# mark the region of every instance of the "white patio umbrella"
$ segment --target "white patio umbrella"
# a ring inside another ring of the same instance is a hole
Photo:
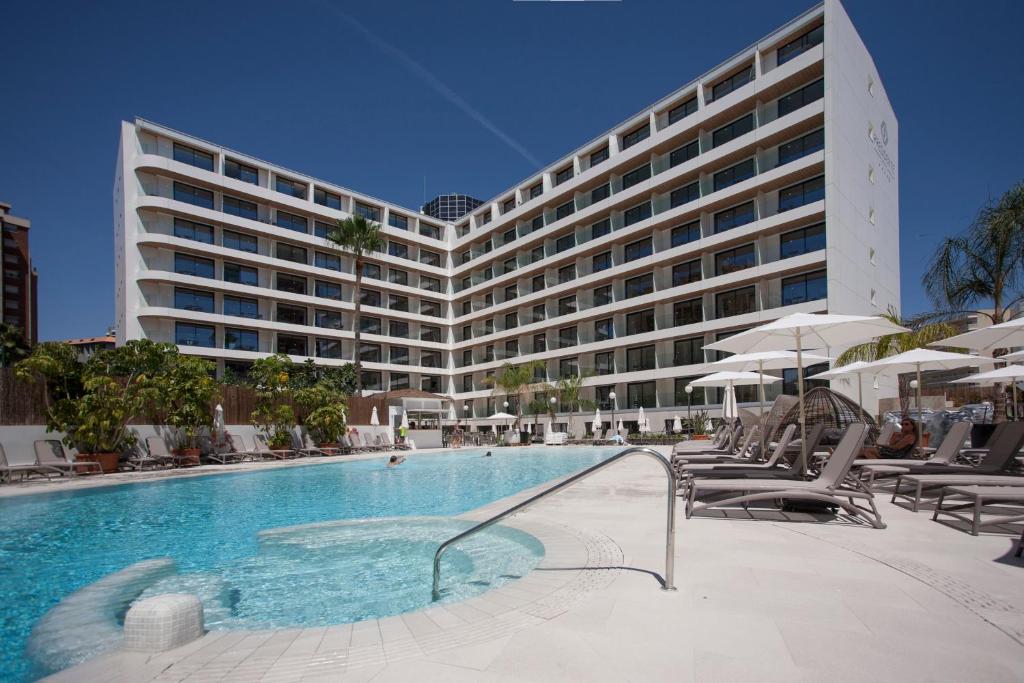
[[[876,374],[869,369],[871,364],[863,361],[856,361],[846,365],[822,372],[812,376],[815,379],[836,379],[846,377],[853,375],[857,376],[858,396],[858,404],[860,408],[863,421],[864,415],[862,388],[862,379],[865,374],[872,375]]]
[[[623,432],[624,428],[623,422],[622,422],[621,418],[620,418],[616,427],[616,433],[620,433]]]
[[[646,433],[649,429],[647,424],[645,412],[643,407],[641,406],[638,413],[638,433]]]
[[[221,443],[222,437],[225,431],[224,414],[224,410],[222,404],[217,404],[215,407],[213,424],[214,434],[214,445]]]
[[[738,415],[738,404],[735,393],[734,386],[730,384],[725,387],[723,392],[722,415],[723,419],[728,423],[733,422]]]
[[[409,429],[410,425],[409,426],[408,412],[403,409],[402,418],[399,426]]]
[[[453,402],[449,408],[447,420],[454,422],[458,422],[458,418]]]
[[[801,438],[801,468],[806,469],[807,455],[806,451],[803,366],[803,350],[808,349],[827,349],[850,346],[884,335],[907,332],[907,328],[897,325],[882,317],[829,314],[795,313],[708,345],[704,348],[735,353],[744,353],[759,351],[795,350],[797,357],[797,376]]]
[[[480,421],[489,422],[493,422],[497,424],[505,421],[507,430],[509,427],[508,422],[516,419],[516,416],[503,412],[497,412],[490,416],[482,419]]]
[[[1014,416],[1015,421],[1019,419],[1017,412],[1017,382],[1024,380],[1024,365],[1007,365],[1007,366],[989,371],[975,374],[961,379],[955,380],[951,383],[961,383],[992,384],[1005,382],[1007,381],[1011,383],[1013,394]]]
[[[600,409],[598,407],[595,411],[595,415],[593,420],[592,431],[596,436],[601,427],[602,422],[601,417]]]
[[[1024,361],[1024,351],[1017,351],[999,357],[1000,360],[1004,360],[1009,362],[1013,362]]]
[[[673,421],[673,429],[672,427],[674,433],[680,433],[682,430],[682,425],[681,418],[676,414]]]
[[[1003,349],[1024,346],[1024,318],[1021,318],[986,327],[981,328],[934,342],[929,346],[936,347],[962,347],[979,351],[987,351],[999,348]]]
[[[725,394],[723,398],[723,418],[727,420],[738,417],[738,408],[734,391],[735,386],[761,385],[781,381],[781,378],[756,372],[740,371],[720,371],[700,378],[691,382],[691,385],[701,387],[725,387]]]

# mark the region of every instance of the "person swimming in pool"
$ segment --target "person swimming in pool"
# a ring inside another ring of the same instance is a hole
[[[405,456],[391,455],[387,464],[387,467],[391,468],[399,465],[405,461]]]
[[[491,451],[487,451],[484,456],[485,457],[492,457],[492,455]]]

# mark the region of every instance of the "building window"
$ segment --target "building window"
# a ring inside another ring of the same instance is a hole
[[[389,294],[389,303],[388,308],[391,310],[407,312],[409,311],[409,298],[406,296],[393,294]]]
[[[258,253],[258,240],[255,236],[243,234],[224,229],[222,239],[224,247],[250,253]]]
[[[408,217],[390,211],[388,220],[388,224],[392,227],[403,230],[408,230]]]
[[[462,366],[465,367],[473,365],[472,350],[470,349],[465,349],[462,353]]]
[[[340,284],[317,280],[315,283],[315,295],[320,298],[338,300],[342,300],[342,289]]]
[[[434,300],[422,299],[420,301],[420,309],[419,311],[421,315],[435,317],[442,317],[442,307],[440,303]]]
[[[559,378],[563,379],[580,375],[579,374],[579,366],[577,357],[572,357],[568,358],[562,358],[559,362]]]
[[[441,353],[436,351],[429,351],[423,350],[420,355],[420,364],[422,367],[441,368]]]
[[[731,76],[715,84],[712,88],[712,101],[718,100],[728,94],[754,80],[755,72],[753,64],[752,64],[735,73]]]
[[[554,185],[557,186],[571,179],[575,173],[572,165],[567,167],[555,173]]]
[[[700,258],[688,262],[674,265],[672,269],[672,286],[675,287],[700,281],[702,278],[702,271]]]
[[[804,369],[804,375],[805,391],[820,386],[828,388],[829,384],[827,380],[817,380],[812,376],[829,369],[827,363],[821,363],[823,364],[811,365]],[[796,396],[798,392],[797,373],[795,368],[783,370],[782,375],[783,379],[782,388],[782,393],[789,395]]]
[[[703,387],[696,386],[692,387],[692,393],[688,394],[686,391],[686,386],[699,377],[687,377],[685,378],[676,378],[674,382],[674,401],[676,405],[706,405],[707,401],[705,397],[705,392]]]
[[[673,306],[673,320],[674,326],[679,326],[703,322],[703,303],[701,297],[680,302],[676,302]]]
[[[303,264],[307,264],[307,252],[305,248],[299,247],[292,245],[278,242],[275,246],[275,256],[280,259]]]
[[[389,336],[397,338],[409,338],[409,322],[392,320],[393,321],[389,321]]]
[[[529,195],[530,199],[538,197],[543,193],[543,185],[541,181],[529,188]]]
[[[225,282],[254,286],[258,286],[258,274],[256,268],[230,263],[225,263],[223,267],[223,278]]]
[[[173,187],[173,199],[203,208],[214,209],[214,192],[178,182],[174,182]]]
[[[693,96],[687,100],[668,111],[668,123],[671,125],[696,112],[698,107],[697,97]]]
[[[359,202],[355,202],[353,213],[369,221],[380,222],[380,208],[371,206]]]
[[[654,309],[647,309],[627,314],[625,329],[627,335],[632,335],[645,333],[655,331],[655,322]]]
[[[392,241],[388,241],[388,254],[393,257],[408,259],[408,247],[406,244]]]
[[[278,210],[275,216],[275,224],[276,226],[302,233],[308,233],[308,223],[305,217]]]
[[[173,160],[191,165],[204,170],[210,171],[214,171],[214,156],[209,153],[174,142],[173,147]]]
[[[592,272],[599,272],[608,269],[612,267],[612,256],[610,251],[592,256]]]
[[[751,313],[757,311],[756,304],[755,287],[752,285],[738,289],[720,293],[716,295],[716,318],[722,318]]]
[[[651,165],[647,163],[622,175],[622,189],[625,190],[633,186],[650,178],[651,176]]]
[[[535,263],[541,260],[545,257],[544,245],[533,248],[531,252],[531,263]]]
[[[827,293],[826,272],[823,270],[782,279],[782,305],[785,306],[817,300],[826,299]]]
[[[824,249],[826,245],[825,223],[817,224],[785,233],[780,236],[780,258],[784,259]]]
[[[216,348],[215,331],[214,326],[193,324],[189,323],[177,322],[175,329],[175,342],[177,345]]]
[[[419,250],[419,260],[422,264],[436,267],[440,267],[441,263],[441,258],[438,253],[422,249]]]
[[[506,231],[503,235],[503,244],[508,244],[514,241],[517,237],[516,228],[511,229]]]
[[[596,223],[591,226],[591,238],[594,239],[610,234],[611,230],[611,225],[610,220],[606,218]]]
[[[615,338],[614,331],[613,319],[609,318],[606,319],[598,320],[594,322],[595,341],[603,341]]]
[[[314,187],[314,203],[334,209],[339,210],[341,209],[341,199],[340,195],[332,193],[318,187]]]
[[[174,293],[175,308],[185,310],[208,313],[214,313],[214,296],[212,292],[207,292],[196,290],[180,288],[175,288]]]
[[[517,285],[513,284],[506,287],[504,291],[504,301],[510,301],[516,299],[518,296]]]
[[[174,261],[174,273],[206,278],[214,278],[214,260],[203,258],[185,254],[176,253]]]
[[[473,391],[473,380],[472,375],[464,375],[462,379],[462,390],[465,392],[469,392]]]
[[[363,306],[382,307],[382,295],[380,291],[368,289],[361,289],[359,299],[361,305]]]
[[[685,186],[674,190],[670,194],[670,208],[675,208],[696,200],[700,198],[699,181],[695,181]]]
[[[306,184],[279,176],[275,176],[275,189],[277,192],[301,199],[306,199],[307,195],[307,188]]]
[[[381,371],[361,371],[361,377],[362,385],[365,390],[378,391],[383,390],[382,377]]]
[[[515,311],[510,313],[505,314],[505,329],[512,329],[518,327],[518,315]]]
[[[276,287],[279,291],[283,291],[295,294],[305,295],[307,292],[307,283],[306,278],[289,275],[282,273],[276,273]]]
[[[595,387],[595,398],[598,408],[602,410],[614,410],[615,406],[611,400],[610,395],[614,390],[614,385],[607,385]]]
[[[791,60],[810,49],[822,43],[824,35],[824,26],[819,26],[813,29],[778,48],[777,53],[777,65],[780,66]]]
[[[676,366],[698,364],[705,362],[703,352],[703,337],[694,337],[690,338],[677,340],[674,342],[673,357],[673,364]]]
[[[228,177],[236,179],[251,184],[258,185],[259,179],[258,169],[256,168],[231,159],[226,159],[224,166],[224,174]]]
[[[605,199],[610,196],[610,185],[606,183],[603,185],[598,187],[591,191],[590,200],[591,204],[594,204]]]
[[[716,234],[756,221],[756,214],[754,202],[750,201],[740,205],[720,212],[714,215],[714,231]]]
[[[541,353],[547,350],[546,338],[546,334],[542,333],[534,335],[533,340],[533,353]]]
[[[409,377],[409,373],[390,373],[390,390],[408,389],[410,385]]]
[[[576,246],[575,236],[574,232],[557,239],[555,243],[555,253],[561,253]]]
[[[652,293],[654,291],[653,282],[653,274],[649,273],[625,280],[624,297],[627,299]]]
[[[601,163],[609,158],[609,149],[607,145],[590,154],[589,161],[591,168]]]
[[[421,341],[440,343],[441,339],[441,331],[439,327],[421,325],[420,330],[420,337]]]
[[[442,390],[441,379],[439,376],[425,376],[427,375],[421,377],[421,390],[432,393],[438,393]]]
[[[575,295],[570,296],[559,299],[558,304],[558,315],[562,316],[565,315],[569,315],[577,312],[577,304]]]
[[[721,190],[755,176],[756,175],[754,158],[750,158],[739,163],[731,167],[715,173],[713,177],[713,185],[714,191]]]
[[[824,176],[820,176],[783,189],[779,191],[779,213],[819,201],[824,199]]]
[[[656,389],[656,382],[652,381],[632,383],[627,384],[627,408],[632,409],[643,407],[646,408],[653,408],[657,407]]]
[[[339,330],[342,329],[342,317],[340,312],[316,309],[314,313],[314,323],[316,327]]]
[[[624,213],[624,226],[628,226],[651,217],[652,213],[651,203],[649,201],[642,204],[627,209]]]
[[[316,345],[316,355],[321,358],[338,359],[342,359],[342,344],[340,340],[336,340],[317,338],[315,343]]]
[[[175,218],[174,223],[174,236],[207,244],[213,244],[214,240],[214,231],[213,227],[208,225],[197,223],[179,218]]]
[[[694,221],[689,223],[673,228],[671,234],[671,247],[675,247],[690,243],[699,240],[701,236],[700,221]]]
[[[419,229],[420,234],[437,240],[441,240],[441,230],[439,227],[422,222],[420,222]]]
[[[614,353],[609,351],[595,354],[594,361],[594,370],[597,375],[609,375],[615,373],[614,360]]]
[[[419,279],[419,285],[422,290],[433,292],[441,292],[441,284],[439,279],[421,275]]]
[[[382,272],[379,264],[371,263],[364,263],[362,267],[362,277],[370,279],[381,280],[382,278]]]
[[[824,149],[824,129],[819,129],[792,141],[783,144],[778,147],[778,167],[803,157]]]
[[[256,352],[259,350],[258,345],[258,332],[254,330],[250,330],[237,328],[225,328],[224,333],[224,349]]]
[[[652,370],[656,368],[655,357],[655,345],[649,345],[627,349],[626,356],[626,371],[632,372],[648,370]]]
[[[648,237],[625,245],[624,250],[624,262],[628,262],[646,257],[651,256],[653,252],[653,246],[652,239]]]
[[[577,328],[574,326],[566,328],[559,329],[559,348],[566,348],[574,346],[577,344]]]
[[[307,311],[305,307],[301,307],[278,303],[276,307],[277,318],[275,319],[279,322],[296,325],[306,325]]]
[[[569,200],[569,201],[557,207],[555,213],[556,220],[562,219],[574,213],[575,209],[574,200]]]
[[[722,275],[742,270],[756,266],[755,244],[749,244],[720,252],[715,255],[715,275]]]
[[[698,140],[695,140],[683,146],[672,151],[669,156],[670,168],[681,164],[698,156],[699,154],[699,144]]]
[[[360,332],[366,334],[383,335],[382,321],[379,317],[360,316],[359,322],[360,328]]]
[[[331,224],[318,220],[314,220],[314,236],[326,239],[328,235],[336,230],[336,225]]]
[[[502,213],[506,214],[510,212],[516,208],[516,202],[515,197],[511,197],[502,203]]]
[[[254,299],[237,297],[228,295],[224,295],[223,299],[222,310],[224,315],[247,318],[256,319],[260,317],[258,311],[258,301]]]
[[[532,310],[532,322],[540,322],[546,320],[546,308],[545,304],[541,303],[534,306]]]
[[[483,361],[486,362],[490,362],[494,361],[494,348],[493,344],[490,344],[486,346],[485,345]]]
[[[623,135],[621,139],[622,141],[622,149],[625,150],[649,137],[650,133],[649,122],[630,132]]]
[[[754,126],[754,120],[753,113],[749,113],[714,131],[712,135],[712,148],[717,147],[745,134],[753,130]]]
[[[330,254],[322,252],[315,252],[315,261],[314,263],[316,267],[335,271],[341,271],[341,259],[339,255],[335,254]]]
[[[609,304],[613,302],[612,291],[612,285],[603,285],[605,286],[598,287],[593,290],[593,304],[595,307]]]
[[[822,78],[816,81],[779,98],[777,102],[778,116],[780,118],[809,104],[822,98],[824,90],[824,82]]]
[[[576,269],[575,264],[563,267],[558,270],[558,284],[566,284],[576,279]]]
[[[407,347],[395,346],[391,346],[389,352],[389,360],[391,364],[405,365],[409,365],[409,350]]]
[[[257,204],[241,199],[224,195],[223,200],[223,212],[231,215],[254,220],[258,220],[258,208]]]
[[[492,221],[492,217],[490,209],[488,209],[479,215],[479,225],[485,225]]]

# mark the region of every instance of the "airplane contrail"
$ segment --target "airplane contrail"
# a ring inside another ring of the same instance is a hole
[[[505,132],[431,72],[399,48],[381,38],[363,24],[327,0],[322,0],[324,6],[362,34],[368,41],[410,71],[444,98],[464,112],[467,116],[482,126],[537,168],[542,166],[541,162],[522,145]]]

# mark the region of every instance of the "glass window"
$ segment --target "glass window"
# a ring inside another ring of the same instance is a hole
[[[361,374],[362,383],[364,390],[379,391],[383,389],[382,378],[381,372],[377,371],[363,371]]]
[[[803,157],[824,149],[824,129],[819,129],[801,137],[783,144],[778,147],[778,166],[786,164]]]
[[[518,296],[517,285],[510,285],[505,288],[504,293],[504,301],[510,301],[516,299]]]
[[[543,259],[545,255],[544,250],[544,246],[539,246],[532,249],[531,254],[531,263],[537,262]]]
[[[754,312],[757,310],[756,306],[755,287],[752,285],[738,289],[720,293],[716,295],[716,318],[722,318]]]
[[[392,373],[390,375],[390,390],[408,389],[410,385],[409,374],[407,373]]]
[[[388,308],[391,310],[409,312],[409,298],[403,295],[389,294],[389,303]]]
[[[307,252],[305,248],[278,242],[275,246],[275,254],[277,258],[289,261],[303,264],[307,264]]]
[[[703,305],[701,297],[689,300],[677,302],[673,305],[673,321],[675,326],[687,325],[702,322],[703,320]]]
[[[567,378],[579,375],[579,366],[577,357],[572,357],[568,358],[563,358],[559,360],[559,378]]]
[[[359,298],[361,305],[365,306],[382,307],[382,296],[381,292],[377,290],[367,289],[364,288],[360,290],[360,296]]]
[[[369,334],[382,335],[383,331],[382,322],[380,318],[367,316],[360,316],[359,322],[361,333]]]
[[[594,361],[594,370],[597,375],[609,375],[615,373],[614,358],[614,352],[603,352],[595,354]]]
[[[425,376],[421,376],[421,390],[432,393],[440,393],[442,389],[441,377],[437,376]]]
[[[697,157],[699,154],[699,143],[697,139],[671,152],[669,156],[670,167],[674,167],[687,161]]]
[[[610,219],[607,218],[596,223],[591,226],[591,237],[593,240],[611,233],[611,226]]]
[[[625,150],[649,137],[650,133],[649,121],[636,129],[622,136],[622,149]]]
[[[399,338],[409,338],[409,324],[404,321],[399,321],[393,320],[389,322],[389,336]]]
[[[808,50],[823,42],[824,29],[822,25],[813,29],[778,48],[777,55],[777,65],[780,66],[793,59]]]
[[[439,279],[421,275],[419,279],[419,284],[420,288],[426,291],[437,292],[441,292],[441,284]]]
[[[342,359],[342,344],[340,340],[316,338],[316,353],[317,357],[333,359]]]
[[[645,238],[625,245],[624,250],[624,262],[628,262],[652,255],[653,251],[652,238]]]
[[[628,226],[651,217],[652,213],[651,203],[649,201],[642,204],[627,209],[624,213],[624,226]]]
[[[225,263],[223,269],[223,277],[224,281],[234,283],[253,286],[258,286],[258,274],[256,268],[230,263]]]
[[[545,279],[545,275],[541,274],[533,277],[531,283],[531,289],[533,293],[539,292],[545,289],[546,285]]]
[[[593,304],[595,307],[609,304],[613,302],[612,291],[612,285],[603,285],[605,286],[598,287],[593,290]]]
[[[676,378],[674,382],[674,401],[676,405],[706,405],[707,401],[705,397],[704,387],[692,386],[692,393],[688,394],[685,390],[686,386],[699,377],[687,377],[685,378]]]
[[[257,237],[228,230],[224,230],[222,238],[224,247],[238,250],[250,253],[258,253],[258,241]]]
[[[406,216],[393,212],[389,212],[388,224],[392,227],[404,230],[408,230],[408,219]]]
[[[325,238],[332,232],[336,230],[336,225],[317,220],[314,223],[314,234],[316,237]]]
[[[441,258],[438,253],[426,250],[421,248],[419,251],[419,259],[420,263],[431,266],[440,267],[441,263]]]
[[[652,381],[632,383],[627,384],[627,408],[633,409],[641,407],[648,408],[653,408],[657,407],[656,387],[656,382]]]
[[[595,321],[594,325],[595,341],[603,341],[615,338],[613,320],[612,318],[608,318]]]
[[[631,372],[655,369],[656,365],[655,360],[655,344],[627,349],[626,358],[627,371]]]
[[[824,177],[820,176],[783,189],[779,191],[779,213],[789,210],[824,199]]]
[[[381,267],[379,264],[371,263],[364,263],[362,267],[362,276],[369,279],[382,280],[382,275]]]
[[[668,111],[668,121],[669,125],[673,124],[682,119],[696,112],[698,107],[697,97],[695,95]]]
[[[473,365],[472,349],[465,349],[462,353],[462,366],[465,367]]]
[[[278,333],[277,338],[277,353],[282,353],[290,355],[303,356],[307,356],[307,338],[302,336],[287,335]]]
[[[492,221],[492,216],[489,208],[479,215],[479,222],[481,225],[485,225]]]
[[[462,388],[464,392],[468,392],[473,391],[473,380],[472,375],[464,375],[462,378]]]
[[[577,328],[574,326],[566,328],[559,329],[559,348],[565,348],[575,346],[577,343]]]
[[[375,222],[380,222],[380,208],[367,205],[360,202],[355,202],[353,213],[366,219],[367,220]]]
[[[494,348],[493,343],[489,345],[485,346],[484,355],[483,362],[492,362],[494,359]]]
[[[556,171],[554,185],[556,186],[561,184],[572,178],[574,174],[573,166],[571,165],[567,167],[557,172]]]
[[[214,293],[182,288],[175,288],[174,292],[175,308],[185,310],[209,313],[214,313]]]
[[[174,268],[175,273],[207,278],[214,278],[214,260],[179,253],[175,253]]]
[[[614,385],[607,385],[595,387],[595,399],[598,405],[601,410],[612,410],[616,407],[610,397],[610,395],[614,390]]]
[[[532,310],[532,318],[533,322],[538,322],[546,320],[546,306],[542,303],[534,306]]]
[[[756,221],[756,215],[754,202],[750,201],[735,207],[729,208],[714,215],[714,231],[716,234]]]
[[[705,363],[704,359],[703,346],[704,342],[703,337],[693,337],[691,338],[676,340],[674,344],[673,363],[675,366]]]
[[[589,160],[591,168],[593,167],[609,158],[609,150],[607,145],[590,154]]]
[[[518,340],[510,340],[505,342],[505,358],[511,358],[515,357],[519,355],[519,345]]]
[[[225,160],[224,170],[224,174],[229,177],[251,184],[258,185],[259,179],[258,169],[229,158]]]
[[[340,284],[318,280],[315,280],[315,294],[317,297],[336,300],[342,300],[342,289]]]
[[[184,163],[209,171],[214,171],[214,156],[209,153],[174,142],[173,147],[173,157],[175,161]]]
[[[529,197],[532,199],[537,197],[541,195],[543,191],[543,184],[539,182],[531,187],[530,186],[529,193]]]
[[[408,245],[399,242],[389,241],[388,244],[388,254],[393,257],[408,259]]]
[[[695,181],[685,186],[673,190],[670,194],[670,208],[675,208],[696,200],[700,198],[699,181]]]
[[[342,329],[342,317],[340,312],[317,309],[314,313],[314,322],[315,326],[328,329]]]
[[[420,314],[426,316],[439,317],[443,317],[442,312],[442,307],[441,303],[433,300],[421,299],[419,310]]]
[[[306,325],[307,317],[307,311],[305,307],[294,306],[281,303],[276,304],[276,321],[284,323],[298,325]]]
[[[557,207],[555,213],[556,220],[559,220],[572,214],[575,210],[574,200],[569,200],[569,201]]]
[[[545,333],[535,334],[533,340],[533,353],[539,353],[547,351],[546,337]]]
[[[202,325],[189,323],[177,322],[175,329],[175,344],[183,346],[191,346],[216,348],[215,331],[215,327],[208,325]]]
[[[307,294],[307,283],[306,278],[280,273],[276,273],[276,287],[279,291],[283,291],[303,295]]]
[[[715,173],[713,177],[713,186],[715,191],[723,189],[747,179],[754,177],[756,175],[754,158],[750,158],[739,163],[731,167]]]
[[[576,278],[576,268],[574,264],[560,268],[558,271],[558,284],[564,284],[570,282]]]
[[[429,351],[423,350],[420,354],[420,365],[423,367],[428,367],[437,368],[441,367],[441,353],[437,351]]]
[[[214,192],[178,182],[174,182],[173,187],[173,199],[204,208],[210,209],[214,209]]]
[[[438,240],[441,239],[441,229],[438,227],[421,221],[419,225],[419,234]]]
[[[432,326],[422,325],[420,327],[420,337],[421,341],[434,342],[441,342],[441,328]]]
[[[823,96],[824,83],[822,78],[810,84],[781,97],[777,102],[778,115],[780,118],[809,104],[822,98]]]
[[[391,346],[389,352],[389,360],[391,364],[408,365],[409,363],[409,350],[407,347],[395,346]]]
[[[655,324],[654,309],[646,309],[627,314],[625,327],[627,336],[655,331]]]
[[[341,199],[340,195],[332,193],[318,187],[314,187],[314,203],[338,210],[341,210]]]
[[[826,245],[825,228],[825,223],[817,224],[785,233],[780,236],[780,258],[784,259],[824,249]]]
[[[610,196],[610,185],[606,183],[603,185],[598,187],[591,191],[590,200],[592,204],[596,203],[605,199]]]
[[[555,245],[555,254],[560,253],[574,247],[576,245],[574,232],[557,239]]]
[[[512,329],[518,327],[518,314],[515,312],[505,313],[505,329]]]
[[[228,295],[224,295],[223,300],[223,314],[231,316],[255,319],[259,318],[258,307],[258,301],[255,299],[245,298]]]
[[[341,271],[341,259],[339,255],[326,253],[317,251],[315,254],[315,261],[314,263],[316,267],[337,271]]]
[[[544,227],[544,219],[543,214],[535,217],[531,220],[531,226],[530,231],[533,232],[539,230]]]
[[[712,135],[712,148],[717,147],[745,134],[753,130],[754,126],[754,122],[753,113],[750,113],[714,131]]]
[[[575,295],[561,298],[558,302],[558,315],[568,315],[577,312],[577,304]]]
[[[508,244],[514,241],[517,237],[516,229],[512,227],[512,229],[505,231],[503,235],[503,244]]]
[[[502,203],[502,213],[505,214],[510,212],[515,209],[516,205],[515,197],[511,197]]]
[[[275,187],[276,191],[296,198],[302,199],[306,199],[307,188],[306,184],[279,176],[275,176]]]
[[[719,252],[715,255],[715,275],[721,275],[739,271],[756,266],[755,244],[748,244],[725,251]]]
[[[650,178],[651,176],[651,165],[647,163],[622,175],[622,189],[625,190],[633,186]]]
[[[631,298],[651,293],[654,291],[653,282],[653,274],[648,273],[643,275],[632,278],[625,281],[625,293],[624,298]]]
[[[595,255],[592,258],[592,272],[599,272],[608,269],[612,267],[612,256],[610,251]]]
[[[693,242],[699,240],[701,236],[700,222],[698,220],[673,228],[671,234],[671,247],[675,247]]]
[[[259,350],[258,346],[258,331],[252,330],[226,327],[224,331],[224,349],[256,352]]]
[[[712,101],[719,99],[748,83],[754,80],[755,72],[753,63],[716,84],[712,88]]]
[[[178,218],[174,218],[174,236],[207,244],[213,244],[214,240],[214,231],[213,227],[208,225],[198,223]]]
[[[700,258],[688,262],[674,265],[672,269],[672,286],[674,287],[700,281],[702,278],[702,271]]]
[[[823,270],[782,279],[782,305],[785,306],[817,300],[826,299],[827,293],[826,272]]]
[[[308,224],[306,218],[280,210],[276,210],[275,225],[280,227],[303,233],[308,233]]]
[[[231,215],[254,220],[258,220],[258,208],[257,204],[241,199],[225,195],[223,198],[223,212]]]

